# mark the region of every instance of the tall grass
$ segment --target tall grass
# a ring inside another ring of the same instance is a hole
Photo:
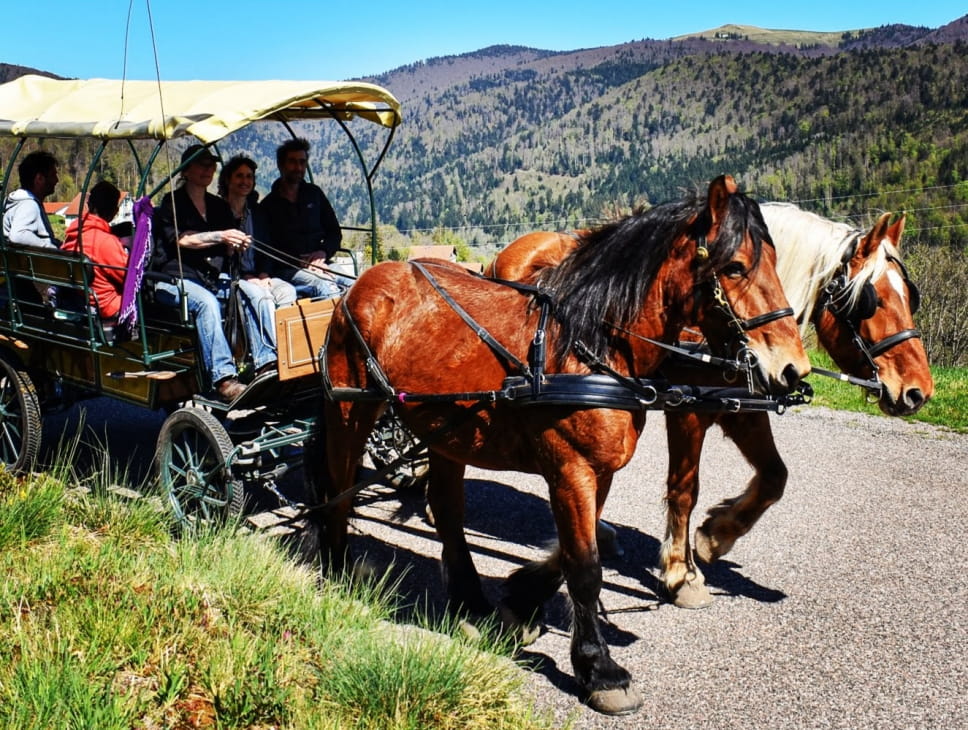
[[[318,582],[317,574],[296,563],[269,538],[230,528],[203,530],[179,542],[166,518],[150,500],[124,500],[96,488],[85,494],[72,493],[51,477],[21,481],[0,473],[0,573],[0,727],[9,728],[258,728],[538,728],[551,726],[535,714],[523,693],[523,672],[506,658],[507,650],[494,642],[480,647],[437,632],[387,630],[393,609],[384,583]]]

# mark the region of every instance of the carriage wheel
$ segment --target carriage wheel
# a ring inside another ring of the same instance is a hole
[[[402,423],[392,409],[388,408],[377,422],[367,442],[367,451],[377,469],[382,469],[397,460],[400,456],[413,448],[418,443],[410,430]],[[427,449],[420,450],[410,459],[399,464],[387,478],[394,487],[411,489],[422,488],[426,480],[429,468]]]
[[[27,373],[18,366],[8,361],[6,357],[0,355],[0,460],[9,472],[18,473],[26,471],[34,464],[39,451],[42,434],[42,419],[38,395],[32,381]]]
[[[156,449],[155,462],[160,487],[168,498],[178,523],[185,526],[201,522],[219,522],[242,514],[245,495],[241,484],[233,478],[229,461],[234,448],[232,441],[222,424],[210,412],[194,407],[186,407],[176,411],[163,422]]]

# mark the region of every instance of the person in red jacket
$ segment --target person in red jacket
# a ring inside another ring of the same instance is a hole
[[[68,227],[62,249],[72,251],[81,251],[96,264],[104,266],[94,266],[94,274],[91,286],[91,304],[98,307],[100,316],[106,320],[117,316],[120,308],[125,272],[128,260],[128,253],[117,236],[111,233],[110,222],[117,214],[120,198],[120,191],[111,182],[101,181],[90,190],[87,203],[87,212]]]

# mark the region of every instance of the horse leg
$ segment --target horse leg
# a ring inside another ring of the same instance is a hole
[[[427,490],[428,505],[434,517],[434,524],[442,546],[442,571],[451,610],[467,612],[473,616],[481,617],[492,613],[492,608],[483,593],[479,576],[473,562],[464,532],[465,510],[464,479],[465,465],[430,451]]]
[[[554,596],[565,580],[562,568],[560,546],[556,546],[544,560],[531,562],[514,572],[505,582],[506,593],[502,603],[503,618],[508,625],[522,626],[524,643],[529,643],[538,637],[537,625],[541,622],[544,604]],[[616,529],[599,518],[613,478],[613,474],[605,474],[599,480],[600,487],[596,496],[596,542],[600,555],[607,550],[610,555],[622,554],[613,552],[618,544]],[[607,547],[602,549],[603,540],[607,541]]]
[[[340,573],[345,571],[347,564],[348,521],[352,506],[352,497],[338,498],[354,485],[361,456],[364,452],[368,436],[384,407],[383,403],[335,403],[327,401],[323,406],[323,431],[319,458],[307,474],[311,495],[315,504],[330,502],[325,508],[312,511],[309,518],[309,529],[317,535],[319,552],[324,572]]]
[[[596,542],[596,523],[611,482],[611,472],[598,480],[592,467],[573,464],[549,481],[552,508],[559,536],[561,570],[564,576],[573,609],[571,657],[576,679],[587,694],[586,702],[590,707],[605,714],[622,715],[636,711],[642,705],[642,698],[632,685],[629,672],[613,660],[601,632],[598,610],[602,581],[602,568]]]
[[[734,441],[755,472],[746,489],[740,496],[727,500],[709,510],[707,518],[697,530],[695,537],[696,552],[700,559],[711,563],[729,552],[737,539],[748,532],[769,506],[778,501],[782,496],[788,476],[788,471],[776,448],[768,414],[752,412],[743,414],[730,414],[722,417],[720,422],[725,434]]]
[[[699,493],[699,471],[702,448],[707,430],[715,419],[712,415],[685,412],[677,413],[666,412],[666,425],[669,460],[666,501],[667,513],[666,536],[660,551],[660,567],[663,582],[675,606],[694,609],[708,607],[712,602],[712,596],[705,584],[704,576],[695,563],[689,541],[689,521]]]

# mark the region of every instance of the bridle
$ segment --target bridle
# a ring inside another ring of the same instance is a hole
[[[703,349],[689,348],[643,336],[613,322],[603,322],[611,329],[633,339],[645,342],[667,351],[679,358],[705,366],[720,367],[724,372],[724,379],[731,383],[741,371],[746,374],[748,391],[754,392],[753,373],[758,361],[756,354],[749,346],[748,332],[782,318],[796,315],[791,307],[774,310],[748,319],[739,319],[728,300],[718,275],[714,273],[712,277],[701,282],[699,286],[704,288],[713,303],[711,309],[724,317],[731,332],[726,344],[726,351],[736,351],[735,358],[713,356]],[[594,369],[602,370],[604,366],[601,360],[593,355],[580,343],[575,343],[579,358]],[[706,237],[697,239],[696,261],[700,264],[710,258]]]
[[[726,320],[732,335],[727,346],[727,352],[731,344],[735,349],[739,370],[746,372],[749,390],[753,392],[752,374],[757,362],[756,353],[749,347],[750,339],[747,332],[786,317],[793,317],[796,312],[790,307],[774,310],[746,319],[739,319],[728,300],[717,272],[707,283],[711,288],[712,310],[721,314]],[[709,253],[705,238],[697,245],[697,260],[701,262],[708,259]]]
[[[852,303],[850,293],[855,285],[850,275],[849,264],[855,253],[861,234],[857,234],[841,259],[840,269],[824,288],[814,311],[815,316],[825,309],[849,330],[852,341],[868,364],[873,374],[872,378],[867,380],[825,370],[821,368],[812,368],[813,372],[864,387],[875,401],[880,397],[883,387],[875,359],[901,343],[913,338],[921,338],[920,330],[913,328],[905,329],[874,342],[869,341],[861,335],[859,329],[862,322],[873,317],[877,311],[878,297],[871,281],[864,282],[861,294]],[[908,302],[912,316],[916,314],[920,306],[920,291],[911,279],[905,266],[898,258],[888,254],[886,259],[900,268],[908,291]]]

